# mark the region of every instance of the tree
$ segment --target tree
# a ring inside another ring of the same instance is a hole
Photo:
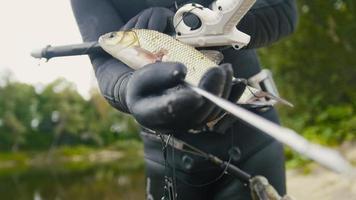
[[[284,121],[288,126],[292,126],[310,137],[319,138],[324,138],[322,142],[329,143],[340,142],[347,138],[355,138],[356,132],[356,127],[351,125],[356,120],[355,116],[356,96],[354,79],[356,75],[356,39],[354,38],[356,34],[356,9],[354,1],[350,0],[317,0],[313,1],[303,0],[298,1],[300,14],[300,19],[298,28],[295,34],[286,40],[282,42],[260,51],[263,65],[273,68],[282,95],[296,104],[296,109],[281,109]]]
[[[13,82],[9,80],[5,80],[5,87],[0,87],[0,117],[1,121],[0,132],[0,141],[2,138],[4,142],[0,142],[1,146],[11,145],[11,149],[14,151],[17,151],[20,145],[24,143],[26,134],[28,134],[31,129],[31,124],[33,117],[33,107],[36,103],[36,94],[34,89],[32,86],[20,83]]]
[[[37,108],[38,118],[40,119],[39,128],[39,132],[46,133],[46,132],[53,133],[53,146],[62,143],[75,143],[78,137],[84,132],[85,132],[86,126],[84,107],[86,102],[77,92],[72,84],[68,82],[63,79],[59,79],[46,86],[43,92],[39,94],[38,99],[39,99]]]

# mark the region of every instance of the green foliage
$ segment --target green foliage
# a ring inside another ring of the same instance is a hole
[[[84,144],[98,146],[107,145],[121,138],[138,138],[138,129],[136,123],[127,115],[122,114],[108,105],[98,92],[93,91],[89,101],[80,96],[71,83],[61,79],[55,81],[44,88],[40,91],[33,86],[20,83],[5,79],[4,84],[0,89],[0,150],[9,150],[16,151],[20,148],[25,149],[46,149],[60,145],[69,145]]]
[[[25,84],[17,83],[10,83],[5,86],[7,87],[0,88],[0,116],[1,124],[0,129],[3,134],[2,140],[0,140],[0,145],[5,147],[10,148],[15,151],[17,150],[19,146],[25,143],[25,134],[26,134],[32,119],[31,109],[30,105],[35,102],[35,97],[36,95],[33,87]]]
[[[0,179],[3,176],[7,176],[11,174],[18,174],[33,171],[49,171],[53,170],[62,172],[77,173],[93,169],[100,166],[103,167],[107,166],[111,169],[115,169],[119,171],[127,171],[141,169],[143,165],[142,152],[143,145],[140,141],[134,140],[121,140],[105,147],[91,147],[82,145],[70,146],[61,146],[50,151],[29,151],[7,152],[0,152]]]
[[[264,65],[272,69],[282,95],[293,102],[297,106],[293,109],[280,107],[280,111],[283,124],[293,128],[311,140],[328,145],[335,145],[347,140],[352,140],[356,138],[356,89],[355,85],[356,69],[356,42],[355,38],[356,32],[356,4],[350,0],[318,0],[314,1],[298,0],[300,18],[297,31],[288,39],[259,51]]]
[[[298,0],[300,20],[298,28],[295,33],[287,39],[259,51],[263,65],[273,70],[281,95],[297,106],[293,109],[280,107],[281,118],[284,125],[293,128],[309,139],[326,145],[336,145],[348,140],[356,140],[356,86],[355,82],[356,74],[356,4],[351,0]],[[97,146],[105,145],[113,143],[119,147],[126,144],[120,144],[119,139],[138,138],[138,131],[136,123],[129,117],[111,108],[95,90],[88,101],[83,99],[75,90],[71,84],[63,80],[58,80],[47,86],[40,93],[32,86],[15,82],[8,78],[0,81],[0,111],[0,149],[4,150],[33,149],[47,149],[54,146],[61,145],[87,144]],[[304,165],[307,161],[291,151],[287,150],[287,158],[293,160],[288,165],[293,166]]]
[[[301,156],[294,151],[289,148],[285,148],[285,153],[286,159],[288,162],[286,163],[286,167],[289,168],[298,168],[302,169],[304,173],[309,173],[311,169],[310,168],[311,161],[305,157]]]

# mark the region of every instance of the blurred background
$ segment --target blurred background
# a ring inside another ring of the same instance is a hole
[[[75,199],[79,200],[104,199],[143,199],[145,190],[142,147],[138,134],[138,128],[133,119],[116,111],[105,102],[98,91],[89,60],[85,57],[58,58],[46,63],[31,58],[29,54],[32,49],[40,48],[48,44],[57,45],[80,43],[81,39],[72,14],[69,1],[51,1],[41,0],[25,1],[13,0],[5,3],[0,9],[0,23],[2,27],[0,34],[1,51],[0,64],[0,191],[1,199],[31,199],[35,200],[50,199]],[[356,3],[351,0],[298,0],[300,18],[298,28],[295,34],[269,47],[258,50],[263,66],[272,70],[281,95],[295,104],[295,108],[279,107],[279,111],[283,125],[293,128],[311,141],[330,146],[339,150],[354,164],[356,164],[356,24]],[[286,148],[288,184],[289,193],[299,199],[356,199],[356,187],[341,180],[339,176],[328,171],[287,149]]]

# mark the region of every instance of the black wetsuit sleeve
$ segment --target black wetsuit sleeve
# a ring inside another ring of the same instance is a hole
[[[251,40],[247,48],[256,48],[268,45],[280,39],[281,38],[290,34],[295,30],[297,22],[297,13],[296,4],[295,0],[257,0],[255,4],[239,23],[238,28],[241,31],[250,35],[251,36]]]
[[[124,24],[116,9],[112,4],[110,0],[71,0],[71,5],[80,31],[83,39],[86,42],[93,41],[97,41],[100,36],[105,33],[119,30]],[[126,90],[120,89],[125,83],[126,77],[133,70],[108,54],[102,53],[103,54],[89,55],[93,66],[100,90],[103,95],[110,104],[116,108],[124,112],[128,112],[124,99],[119,99],[125,95],[120,95],[121,92]]]

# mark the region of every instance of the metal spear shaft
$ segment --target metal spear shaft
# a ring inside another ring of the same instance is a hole
[[[355,173],[355,170],[348,161],[347,161],[336,151],[329,148],[323,147],[319,145],[311,143],[291,129],[283,127],[261,117],[241,107],[226,100],[216,96],[204,90],[192,85],[185,83],[188,87],[212,102],[221,108],[250,125],[258,129],[276,139],[301,154],[332,170],[336,172],[344,174]]]

